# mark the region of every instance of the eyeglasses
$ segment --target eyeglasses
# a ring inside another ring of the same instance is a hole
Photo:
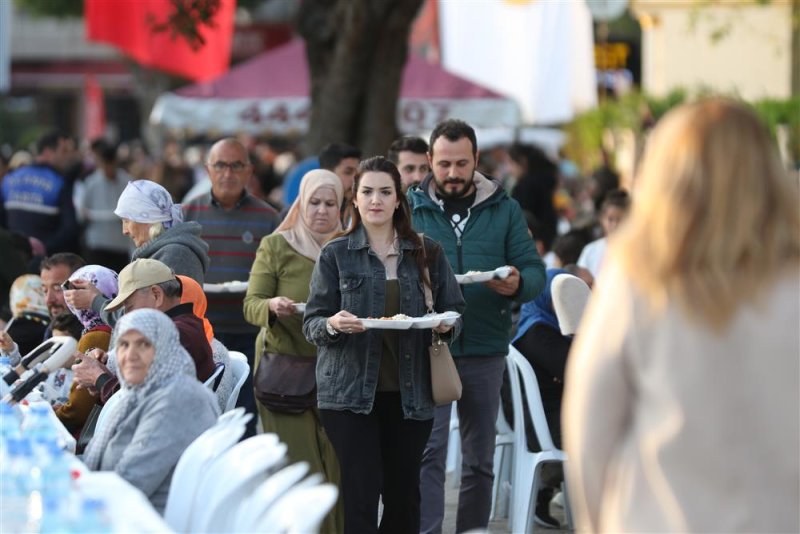
[[[218,161],[210,165],[213,170],[217,172],[223,172],[227,169],[229,169],[233,172],[240,172],[244,170],[247,166],[246,164],[240,161],[230,162]]]

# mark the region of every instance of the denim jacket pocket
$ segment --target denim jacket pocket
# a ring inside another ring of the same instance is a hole
[[[364,282],[366,276],[354,274],[341,274],[339,282],[339,287],[342,301],[341,308],[357,315],[360,307],[362,297],[360,289]]]

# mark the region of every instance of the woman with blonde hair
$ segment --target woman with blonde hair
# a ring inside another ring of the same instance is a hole
[[[796,331],[800,320],[800,221],[797,186],[784,173],[767,131],[750,108],[730,100],[712,99],[684,106],[666,115],[651,137],[634,191],[632,213],[611,241],[606,264],[570,355],[565,383],[564,439],[570,459],[570,494],[579,529],[593,531],[799,531],[797,504],[800,500],[800,340]]]

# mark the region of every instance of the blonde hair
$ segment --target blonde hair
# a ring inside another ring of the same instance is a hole
[[[673,298],[686,314],[718,331],[725,327],[740,304],[756,300],[760,293],[789,269],[800,266],[800,220],[797,184],[791,181],[781,165],[767,131],[753,112],[741,103],[715,98],[683,106],[669,113],[656,128],[648,145],[634,191],[632,212],[610,244],[612,256],[617,258],[624,272],[654,310],[663,308]]]
[[[163,233],[165,230],[164,224],[161,222],[157,222],[151,224],[148,230],[149,240],[151,241]]]

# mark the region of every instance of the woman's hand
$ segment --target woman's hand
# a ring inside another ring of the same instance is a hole
[[[346,333],[348,334],[364,332],[366,329],[357,317],[348,311],[342,310],[337,313],[328,319],[328,323],[336,330],[341,333]]]
[[[8,333],[4,331],[0,331],[0,348],[3,352],[8,353],[12,351],[14,347],[14,342],[12,338]]]
[[[452,329],[452,325],[447,325],[443,322],[433,329],[433,330],[439,333],[445,333],[451,330]]]
[[[91,282],[84,280],[75,280],[71,282],[76,289],[64,291],[65,301],[74,308],[79,310],[90,309],[92,302],[96,296],[101,294],[100,290],[95,287]]]
[[[271,313],[279,317],[284,317],[292,315],[296,313],[294,306],[294,301],[286,297],[280,296],[269,298],[269,309]]]

